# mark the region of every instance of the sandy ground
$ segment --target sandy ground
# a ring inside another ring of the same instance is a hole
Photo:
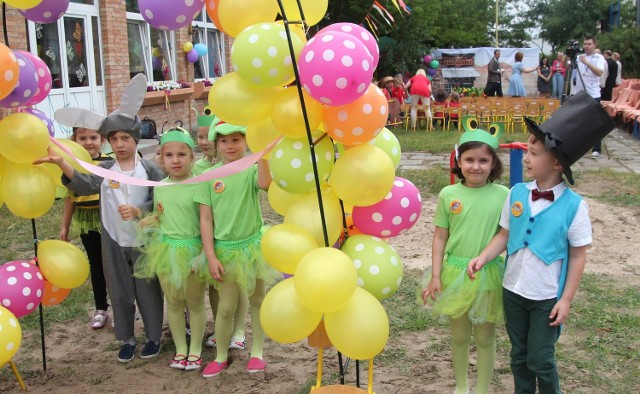
[[[110,328],[93,332],[87,324],[73,323],[55,326],[47,337],[48,372],[40,372],[39,333],[32,332],[25,335],[23,347],[14,360],[22,371],[38,371],[24,374],[30,393],[123,392],[130,393],[161,392],[286,393],[298,393],[307,383],[315,379],[317,352],[302,342],[291,345],[283,345],[267,340],[264,357],[268,363],[267,372],[250,375],[245,372],[248,351],[231,351],[231,369],[216,377],[205,381],[197,372],[176,371],[167,366],[173,354],[171,340],[167,329],[164,338],[165,348],[158,358],[148,361],[138,358],[125,366],[116,361],[117,344]],[[448,340],[447,328],[436,327],[423,332],[406,332],[389,340],[383,359],[376,359],[374,389],[376,393],[449,393],[453,391],[454,381],[449,352],[438,350],[438,344]],[[587,197],[594,228],[594,242],[588,253],[587,271],[607,274],[617,282],[628,286],[640,284],[640,208],[613,208]],[[436,199],[431,195],[424,203],[424,210],[416,226],[409,232],[392,240],[392,244],[404,259],[405,269],[423,269],[430,263],[430,244]],[[498,362],[494,376],[494,392],[511,392],[513,386],[508,366]],[[336,375],[338,370],[336,350],[327,350],[324,364],[326,376]],[[0,381],[0,392],[19,392],[15,379]],[[598,192],[603,185],[585,183],[578,189],[586,195]],[[423,360],[409,365],[393,362],[394,355],[403,353],[410,359]],[[354,385],[355,373],[353,363],[347,376],[347,384]],[[205,350],[205,362],[214,359],[215,351]],[[366,370],[363,364],[361,382],[366,382]],[[570,393],[573,382],[568,381],[564,388]],[[144,333],[141,326],[137,333],[141,339]],[[209,322],[208,332],[213,331]],[[471,364],[476,362],[472,355]]]

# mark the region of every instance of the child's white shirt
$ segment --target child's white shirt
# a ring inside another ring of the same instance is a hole
[[[541,260],[528,247],[523,247],[508,258],[503,283],[505,289],[531,300],[547,300],[557,297],[558,291],[558,284],[561,272],[562,260],[557,260],[548,265]],[[568,238],[570,247],[578,247],[592,244],[592,229],[587,204],[583,198],[568,231]],[[510,227],[511,204],[510,199],[511,190],[503,206],[499,225],[508,231]],[[529,193],[528,202],[531,213],[533,217],[552,204],[550,200],[542,199],[532,201],[531,193]],[[568,187],[562,182],[552,188],[556,201]],[[533,181],[525,186],[530,190],[537,189],[537,182]]]

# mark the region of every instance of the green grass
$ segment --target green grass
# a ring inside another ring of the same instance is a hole
[[[439,130],[426,132],[426,130],[409,131],[401,128],[390,129],[398,139],[403,152],[425,152],[432,153],[451,152],[454,146],[459,140],[461,134],[456,130],[447,131]],[[515,133],[504,133],[500,138],[500,143],[508,143],[516,141],[521,142],[526,142],[529,133],[523,133],[517,132]]]

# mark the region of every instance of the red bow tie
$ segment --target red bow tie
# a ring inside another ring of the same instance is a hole
[[[552,190],[542,191],[538,191],[537,189],[533,189],[532,192],[532,201],[535,201],[539,199],[545,199],[550,201],[554,201],[554,194]]]

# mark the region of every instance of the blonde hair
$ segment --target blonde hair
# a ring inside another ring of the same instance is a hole
[[[421,75],[426,77],[426,73],[424,69],[419,69],[417,70],[415,75]]]
[[[616,52],[615,53],[614,51],[612,56],[614,60],[618,61],[620,58],[620,54]]]

